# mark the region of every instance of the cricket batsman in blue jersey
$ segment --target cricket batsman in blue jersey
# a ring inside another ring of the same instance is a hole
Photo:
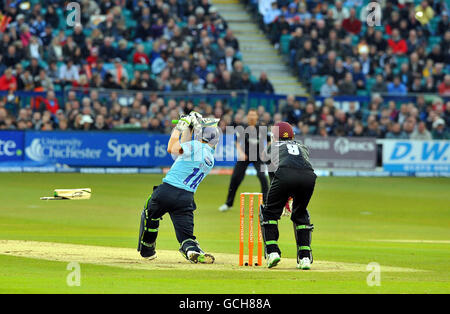
[[[194,195],[199,185],[214,166],[214,150],[219,140],[219,129],[215,126],[203,127],[200,122],[201,118],[200,114],[193,112],[188,115],[183,115],[174,129],[169,140],[167,151],[172,154],[178,156],[161,184],[155,187],[152,194],[147,201],[141,216],[141,220],[138,250],[143,258],[150,259],[156,258],[156,242],[159,224],[164,214],[169,213],[174,226],[176,237],[180,245],[179,251],[188,260],[193,263],[205,263],[209,264],[214,262],[214,257],[210,254],[204,253],[194,235],[194,220],[193,213],[196,208],[194,200]],[[191,139],[194,132],[194,140]]]

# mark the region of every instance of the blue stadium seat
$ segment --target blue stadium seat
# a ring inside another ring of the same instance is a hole
[[[368,78],[366,81],[366,87],[367,91],[371,91],[372,88],[376,82],[376,79],[374,78]]]
[[[431,48],[436,45],[439,45],[442,39],[440,36],[432,36],[428,38],[428,44]]]
[[[289,54],[289,44],[291,39],[291,35],[287,34],[281,36],[280,41],[281,53],[286,55]]]
[[[311,81],[313,91],[316,93],[319,93],[322,86],[326,81],[326,76],[315,76],[317,77],[313,77]]]
[[[124,67],[127,71],[128,76],[130,80],[134,78],[134,74],[133,65],[129,63],[124,63],[123,65]]]
[[[141,71],[148,71],[150,69],[149,65],[145,64],[135,64],[134,66],[134,70]]]
[[[141,43],[144,47],[144,51],[147,55],[151,53],[153,46],[153,42],[151,41],[145,41]]]
[[[396,58],[398,65],[399,66],[400,66],[404,63],[409,63],[409,57],[407,56],[397,56],[397,60]]]

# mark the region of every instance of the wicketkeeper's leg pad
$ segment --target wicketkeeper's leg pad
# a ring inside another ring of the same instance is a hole
[[[294,224],[294,229],[297,245],[297,261],[305,257],[309,257],[312,264],[313,258],[311,246],[311,241],[312,239],[311,234],[314,229],[314,225],[310,224]]]
[[[265,258],[267,258],[268,254],[276,252],[281,256],[281,252],[278,246],[279,231],[278,228],[278,220],[274,220],[270,219],[264,217],[264,205],[261,205],[260,210],[260,219],[261,231],[263,238],[265,252]]]

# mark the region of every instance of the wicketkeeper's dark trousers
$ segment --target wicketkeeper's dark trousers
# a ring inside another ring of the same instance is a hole
[[[265,244],[265,251],[266,255],[275,252],[282,254],[277,243],[279,237],[278,222],[289,197],[293,198],[291,218],[294,224],[295,235],[298,248],[298,258],[309,257],[312,262],[311,241],[311,234],[313,227],[310,222],[310,218],[307,207],[313,193],[315,184],[316,176],[314,172],[310,170],[303,170],[288,168],[279,168],[272,179],[265,205],[262,207],[261,212],[262,231]]]
[[[287,168],[281,168],[277,170],[271,183],[264,209],[264,218],[268,220],[279,220],[282,214],[284,207],[287,202],[289,197],[293,198],[291,219],[295,224],[302,225],[310,225],[310,219],[307,207],[314,190],[316,176],[314,172],[309,170],[302,170]]]

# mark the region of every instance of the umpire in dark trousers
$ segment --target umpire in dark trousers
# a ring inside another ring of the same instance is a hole
[[[219,207],[219,211],[226,211],[232,208],[237,190],[245,176],[246,170],[252,162],[257,172],[257,176],[260,182],[264,200],[266,199],[268,188],[268,184],[264,169],[263,167],[264,163],[261,159],[260,152],[260,145],[264,143],[267,139],[267,132],[260,131],[260,127],[258,124],[258,115],[256,109],[249,109],[247,116],[247,121],[248,125],[245,129],[245,132],[236,132],[236,145],[238,153],[238,160],[236,163],[231,178],[226,203]]]

